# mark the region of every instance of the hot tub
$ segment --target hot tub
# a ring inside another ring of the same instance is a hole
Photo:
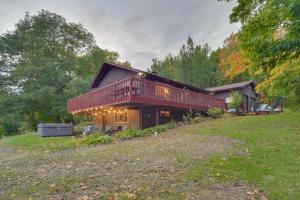
[[[38,127],[38,135],[44,137],[48,137],[65,136],[72,136],[73,134],[73,124],[69,124],[55,123],[48,123],[46,124],[38,124],[37,129]]]

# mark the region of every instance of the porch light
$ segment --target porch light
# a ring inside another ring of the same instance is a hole
[[[139,71],[138,74],[139,77],[143,77],[145,74],[143,72]]]

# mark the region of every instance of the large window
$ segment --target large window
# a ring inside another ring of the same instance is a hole
[[[161,110],[160,113],[160,117],[170,118],[171,116],[171,115],[170,111]]]
[[[126,112],[116,112],[115,115],[115,122],[122,123],[127,123],[128,121],[128,113]]]

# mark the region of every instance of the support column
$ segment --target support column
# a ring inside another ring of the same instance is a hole
[[[160,108],[156,107],[156,118],[155,116],[156,121],[156,125],[159,125],[159,109]]]

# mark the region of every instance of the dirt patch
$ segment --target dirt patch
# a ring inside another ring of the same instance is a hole
[[[206,158],[212,154],[239,151],[234,147],[240,141],[221,137],[185,134],[173,131],[156,136],[146,137],[109,145],[102,145],[55,152],[27,153],[3,147],[0,157],[1,161],[0,194],[1,199],[74,199],[79,198],[98,199],[102,197],[103,199],[127,196],[131,198],[145,199],[149,198],[156,199],[248,199],[249,186],[242,184],[234,185],[223,185],[217,184],[210,178],[204,178],[196,182],[191,181],[185,178],[185,174],[195,162],[205,162]]]

